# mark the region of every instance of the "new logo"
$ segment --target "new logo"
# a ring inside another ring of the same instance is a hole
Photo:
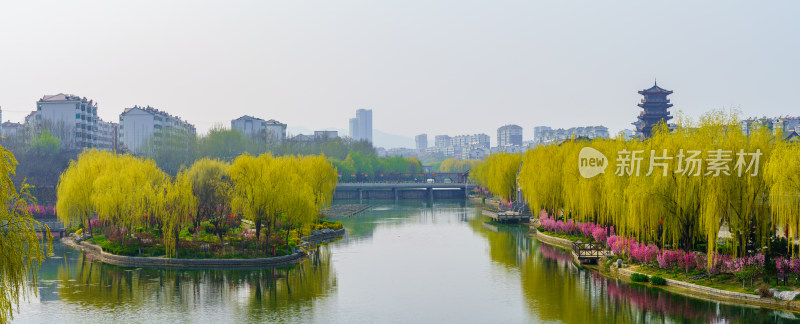
[[[579,153],[579,165],[578,167],[580,175],[585,178],[591,178],[605,172],[605,170],[608,165],[608,161],[606,157],[602,152],[590,147],[583,147]]]

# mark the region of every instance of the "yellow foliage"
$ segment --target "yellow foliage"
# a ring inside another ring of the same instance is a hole
[[[516,199],[517,183],[517,176],[522,158],[520,154],[506,153],[502,152],[491,155],[483,162],[476,165],[470,173],[471,179],[482,186],[507,201],[513,201]]]

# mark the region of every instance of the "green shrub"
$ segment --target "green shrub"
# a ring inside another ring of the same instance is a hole
[[[648,276],[644,274],[634,273],[632,274],[631,275],[631,280],[635,282],[648,282]]]
[[[188,228],[184,228],[180,231],[179,236],[179,238],[185,240],[191,237],[193,235],[189,232]]]
[[[658,276],[653,276],[648,280],[654,285],[666,285],[666,279],[663,278]]]

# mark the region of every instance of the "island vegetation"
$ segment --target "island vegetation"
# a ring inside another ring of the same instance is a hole
[[[336,170],[323,155],[275,157],[269,154],[254,155],[242,154],[229,163],[221,160],[205,158],[198,160],[188,167],[182,167],[174,177],[160,169],[153,160],[98,150],[85,150],[61,175],[57,190],[57,217],[68,227],[80,228],[78,234],[85,234],[107,251],[116,254],[140,256],[158,256],[200,258],[242,258],[265,257],[292,253],[300,238],[315,229],[325,227],[340,227],[340,224],[320,220],[320,210],[330,205],[337,180]]]

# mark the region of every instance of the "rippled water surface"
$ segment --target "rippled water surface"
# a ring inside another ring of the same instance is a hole
[[[470,203],[409,201],[398,203],[373,203],[373,209],[343,220],[348,233],[343,239],[321,246],[304,263],[286,268],[254,270],[226,269],[173,270],[113,266],[87,260],[79,253],[56,242],[55,257],[47,260],[40,273],[39,295],[22,304],[13,320],[18,323],[160,323],[165,322],[208,323],[281,322],[369,323],[466,322],[497,323],[554,322],[577,323],[672,322],[794,322],[798,317],[794,313],[705,301],[611,280],[574,266],[568,253],[526,237],[527,227],[514,225],[491,225]]]

